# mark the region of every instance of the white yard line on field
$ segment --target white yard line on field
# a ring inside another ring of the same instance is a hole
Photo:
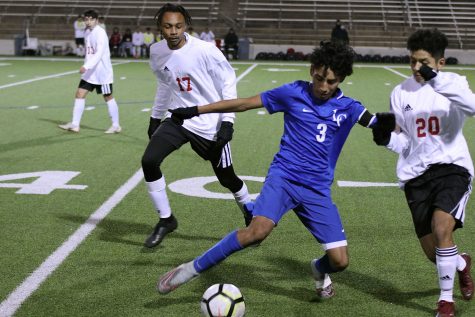
[[[79,74],[78,70],[73,70],[75,71],[70,71],[62,73],[54,74],[51,75],[34,78],[18,82],[8,84],[0,86],[0,89],[3,89],[20,85],[26,84],[37,81],[46,79],[55,78],[67,75],[74,74]],[[113,66],[126,63],[130,63],[127,61],[125,62],[120,62],[112,64]]]
[[[386,66],[384,66],[384,70],[385,69],[394,73],[404,78],[407,78],[410,77],[397,71],[390,67]]]
[[[254,68],[258,66],[258,65],[259,64],[255,63],[253,64],[245,71],[239,76],[237,78],[237,82],[238,82],[244,77],[251,72]]]
[[[28,299],[40,286],[62,263],[87,237],[97,226],[112,210],[116,206],[125,198],[125,196],[135,188],[143,178],[143,174],[142,169],[140,169],[123,185],[87,219],[84,223],[30,275],[12,292],[8,296],[4,301],[0,303],[0,317],[9,317],[13,316],[27,298]],[[237,78],[237,83],[253,70],[258,64],[253,64]]]

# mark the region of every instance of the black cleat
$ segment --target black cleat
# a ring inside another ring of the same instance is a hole
[[[152,248],[156,246],[161,243],[165,236],[169,233],[173,232],[177,227],[177,219],[172,215],[168,218],[161,218],[155,227],[151,235],[146,239],[145,244],[144,242],[145,247]]]

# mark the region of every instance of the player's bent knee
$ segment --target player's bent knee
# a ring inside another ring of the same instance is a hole
[[[146,152],[143,156],[141,162],[142,167],[144,175],[146,181],[150,181],[158,179],[161,177],[161,173],[160,166],[161,161],[159,161],[152,155],[150,155]]]
[[[344,259],[340,259],[332,264],[334,265],[334,269],[338,271],[342,271],[346,269],[348,267],[349,263],[349,262],[348,258]]]

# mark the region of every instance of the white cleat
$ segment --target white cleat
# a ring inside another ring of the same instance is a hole
[[[161,276],[158,282],[157,287],[157,291],[162,294],[167,294],[174,290],[180,286],[188,282],[199,275],[195,270],[193,266],[193,260],[192,262],[184,263],[177,267]]]
[[[80,131],[80,127],[69,122],[70,123],[62,124],[64,125],[59,125],[58,127],[64,130],[65,130],[77,133]]]
[[[317,296],[321,298],[322,299],[327,299],[333,297],[335,294],[329,274],[324,274],[319,272],[316,267],[316,263],[318,259],[313,259],[311,263],[312,274],[315,281],[315,285]]]
[[[111,134],[120,133],[122,130],[123,129],[119,126],[111,126],[111,127],[103,133],[107,134]]]

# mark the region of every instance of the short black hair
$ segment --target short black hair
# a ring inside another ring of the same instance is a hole
[[[83,17],[90,17],[96,19],[98,18],[98,12],[94,10],[89,10],[85,11],[83,15],[85,16]]]
[[[444,57],[445,51],[448,45],[448,40],[445,34],[437,29],[421,29],[416,31],[408,38],[407,45],[407,49],[412,52],[419,50],[424,50],[431,54],[436,60],[438,60],[443,57]]]
[[[189,26],[192,24],[192,20],[191,16],[188,12],[183,6],[167,3],[161,7],[157,12],[155,15],[154,19],[158,20],[157,21],[157,25],[160,26],[162,21],[163,15],[167,12],[175,12],[180,13],[184,16],[185,20],[185,24]]]
[[[323,66],[326,70],[330,68],[342,81],[348,76],[352,74],[353,70],[352,68],[355,56],[354,50],[349,46],[345,44],[338,42],[322,41],[319,46],[313,52],[310,57],[310,62],[314,67],[318,68]]]

